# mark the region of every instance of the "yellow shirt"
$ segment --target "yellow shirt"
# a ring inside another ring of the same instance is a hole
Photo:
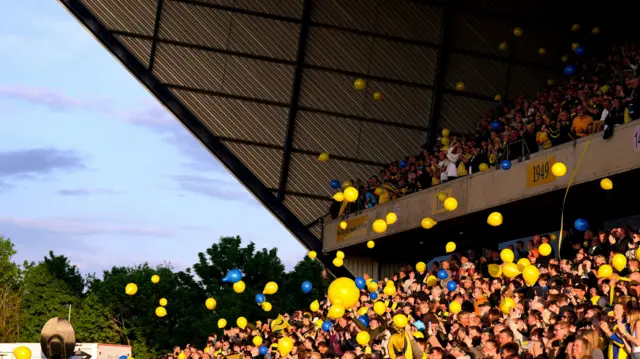
[[[575,131],[576,135],[579,137],[583,137],[587,135],[588,127],[593,124],[593,118],[587,115],[582,115],[584,116],[576,116],[573,121],[572,127]]]

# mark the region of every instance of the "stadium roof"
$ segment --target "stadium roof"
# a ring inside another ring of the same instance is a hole
[[[321,227],[317,219],[327,213],[330,201],[329,179],[366,178],[378,172],[381,165],[416,152],[443,126],[457,133],[472,133],[478,114],[490,108],[497,93],[505,100],[523,92],[532,93],[548,79],[562,76],[560,56],[570,53],[570,43],[589,35],[592,25],[575,11],[588,11],[580,1],[570,17],[552,1],[464,0],[59,0],[149,91],[279,219],[306,247],[321,252]],[[354,79],[366,78],[368,87],[363,91],[353,90]],[[320,163],[316,156],[325,151],[331,154],[330,162]],[[523,27],[524,35],[516,40],[511,31],[515,26]],[[385,100],[373,102],[372,92],[383,91]],[[572,22],[582,22],[582,32],[570,32]],[[465,82],[465,91],[454,90],[458,81]],[[503,40],[508,44],[506,52],[498,48]],[[538,56],[538,48],[545,47],[547,55]],[[572,2],[562,2],[570,8]]]

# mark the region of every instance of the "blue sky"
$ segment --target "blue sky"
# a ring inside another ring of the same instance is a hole
[[[246,242],[253,241],[260,247],[278,247],[283,261],[290,269],[306,251],[249,192],[211,155],[56,1],[23,0],[8,2],[0,15],[0,125],[2,135],[0,143],[0,233],[10,237],[17,246],[17,261],[42,259],[50,249],[67,256],[84,272],[99,272],[114,265],[130,265],[143,262],[158,264],[168,261],[181,270],[197,261],[197,253],[206,249],[221,236],[240,235]]]

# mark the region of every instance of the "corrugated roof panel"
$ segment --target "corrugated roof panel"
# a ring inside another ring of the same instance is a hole
[[[316,157],[297,153],[293,153],[290,164],[289,178],[287,184],[287,191],[307,193],[317,195],[330,197],[335,191],[330,188],[329,184],[332,179],[347,180],[358,179],[365,180],[371,176],[379,173],[380,168],[375,166],[359,164],[332,159],[326,162],[319,162]],[[323,213],[321,213],[310,220],[318,218]]]
[[[504,5],[503,2],[506,0],[456,0],[459,2],[457,3],[461,8],[478,9],[496,8],[497,6]]]
[[[152,41],[136,38],[125,36],[116,35],[115,37],[145,66],[148,68],[152,44]]]
[[[184,42],[196,45],[211,47],[221,49],[226,49],[229,36],[229,32],[232,15],[230,12],[217,10],[201,6],[195,6],[190,4],[171,1],[165,1],[163,4],[159,32],[159,39]]]
[[[563,78],[562,69],[556,71],[550,70],[538,69],[514,65],[512,68],[512,73],[510,85],[510,99],[522,95],[527,95],[531,96],[536,94],[536,92],[543,88],[549,79],[553,80],[557,83]]]
[[[218,91],[220,90],[225,68],[225,56],[218,53],[210,52],[160,43],[156,47],[155,63],[153,71],[154,75],[162,82],[177,85],[213,91]]]
[[[496,106],[495,102],[486,101],[470,98],[458,96],[451,94],[444,94],[442,100],[443,100],[441,113],[441,117],[439,124],[439,128],[447,128],[454,132],[466,134],[471,134],[475,132],[477,127],[477,123],[480,115],[486,113],[486,111]]]
[[[376,17],[379,5],[382,0],[351,0],[347,1],[341,0],[315,0],[312,12],[312,21],[329,25],[345,28],[371,32],[375,30]]]
[[[282,150],[254,146],[236,143],[224,142],[226,146],[259,180],[268,188],[278,188],[280,172],[283,154]]]
[[[200,119],[215,136],[232,138],[280,146],[284,144],[289,109],[281,107],[267,105],[254,102],[243,101],[180,90],[172,90],[182,103],[189,107],[194,114]]]
[[[294,138],[294,148],[316,152],[327,152],[331,155],[356,158],[376,162],[385,163],[393,161],[413,153],[418,153],[421,145],[423,145],[427,137],[426,132],[422,131],[397,128],[392,128],[388,126],[347,120],[330,116],[302,111],[298,113]]]
[[[506,88],[506,81],[508,64],[503,62],[475,57],[467,55],[452,53],[450,55],[445,78],[445,87],[448,89],[455,89],[457,83],[462,81],[465,85],[465,90],[477,94],[487,95],[492,97],[498,94],[504,95]]]
[[[309,228],[309,229],[314,236],[319,240],[321,241],[322,239],[322,224],[320,223],[318,223],[310,227]]]
[[[372,54],[372,38],[367,36],[360,35],[340,30],[315,27],[311,26],[307,46],[307,50],[305,58],[305,62],[312,65],[322,66],[337,69],[362,73],[366,73],[370,63]]]
[[[294,67],[290,65],[280,64],[233,56],[225,56],[228,57],[224,71],[225,71],[222,82],[222,90],[230,94],[281,102],[290,102],[291,90],[293,82]]]
[[[234,4],[236,0],[192,0],[197,3],[210,4],[228,6],[234,6]],[[174,0],[170,0],[172,1]]]
[[[311,223],[318,218],[328,213],[331,202],[289,195],[286,195],[284,202],[283,202],[286,207],[293,211],[303,224]],[[316,232],[317,238],[319,238],[319,232],[317,229]]]
[[[288,17],[300,19],[302,15],[303,4],[304,0],[261,0],[257,1],[255,0],[235,0],[232,6],[242,9],[273,15]]]
[[[453,39],[453,47],[455,48],[489,54],[508,57],[508,50],[502,51],[499,48],[500,43],[504,41],[508,41],[511,36],[512,26],[510,22],[491,18],[458,13],[456,16],[456,24]]]
[[[133,33],[150,36],[153,35],[154,29],[157,4],[157,0],[82,0],[83,4],[110,30],[120,31]]]
[[[300,106],[342,113],[343,114],[361,116],[364,111],[364,104],[366,93],[362,91],[356,91],[353,86],[354,78],[350,76],[341,75],[324,71],[306,69],[303,74],[301,91],[299,102]]]
[[[229,37],[228,50],[256,55],[264,56],[293,61],[296,59],[298,41],[300,30],[300,26],[294,23],[268,19],[254,16],[234,14]]]
[[[423,46],[405,44],[382,39],[374,39],[374,48],[373,55],[370,66],[370,73],[378,76],[430,85],[434,82],[435,71],[437,56],[437,49]]]
[[[439,41],[442,17],[442,7],[438,6],[432,6],[411,1],[393,0],[384,0],[379,10],[375,32],[407,39],[436,43],[440,42]]]
[[[369,81],[367,88],[362,92],[366,92],[366,101],[364,107],[364,116],[379,119],[389,122],[400,123],[426,127],[429,120],[432,96],[432,91],[430,90],[375,81]],[[373,101],[373,92],[378,91],[383,92],[383,100],[379,101]]]

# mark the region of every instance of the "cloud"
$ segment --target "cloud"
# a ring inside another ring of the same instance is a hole
[[[73,170],[85,168],[83,161],[75,152],[58,150],[53,148],[37,148],[33,149],[6,151],[0,152],[0,178],[30,178],[37,175],[48,174],[57,170]]]
[[[218,199],[256,204],[256,200],[242,187],[235,183],[219,179],[193,175],[178,175],[173,177],[180,188],[185,191],[207,196]]]
[[[64,196],[85,196],[100,195],[104,195],[121,194],[122,192],[110,189],[103,188],[93,189],[88,189],[77,188],[73,189],[61,189],[57,191],[57,194]]]
[[[5,86],[0,88],[0,96],[11,99],[24,101],[29,103],[42,105],[51,110],[58,111],[70,110],[86,106],[83,102],[75,98],[71,97],[49,88],[40,87],[18,86]]]

